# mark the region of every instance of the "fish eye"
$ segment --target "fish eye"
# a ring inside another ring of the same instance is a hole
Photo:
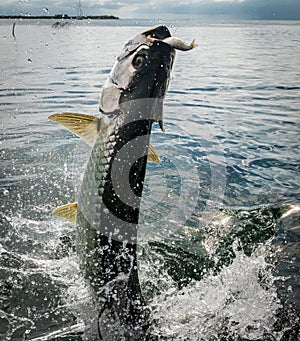
[[[147,56],[140,54],[139,54],[135,56],[132,62],[133,67],[137,70],[140,70],[146,65],[147,61]]]

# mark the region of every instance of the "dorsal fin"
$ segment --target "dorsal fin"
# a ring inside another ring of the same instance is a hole
[[[54,209],[52,212],[53,215],[65,220],[70,221],[68,222],[76,223],[77,217],[77,202],[73,202],[75,203],[71,203],[64,205],[60,206]]]
[[[59,113],[49,116],[49,119],[60,124],[64,126],[72,132],[85,140],[88,144],[93,145],[96,139],[100,126],[101,120],[94,116],[75,113],[69,113],[65,112],[63,113]]]

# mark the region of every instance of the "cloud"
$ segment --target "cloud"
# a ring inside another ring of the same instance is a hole
[[[222,15],[237,18],[260,19],[300,19],[300,0],[197,0],[181,0],[177,1],[171,0],[148,0],[147,2],[134,0],[119,0],[115,1],[109,0],[81,0],[84,15],[85,14],[112,14],[120,16],[121,18],[136,17],[161,17],[164,15]],[[40,14],[45,14],[47,8],[49,14],[64,13],[76,15],[78,11],[78,1],[74,0],[44,0],[23,0],[19,1],[15,0],[1,0],[0,9],[0,14],[16,14],[23,13]]]
[[[46,13],[52,14],[65,13],[72,15],[77,15],[78,6],[79,0],[45,0],[47,1],[39,0],[1,0],[0,5],[0,14],[20,14],[18,13],[37,15],[42,15]],[[135,0],[122,0],[118,1],[98,0],[81,0],[81,3],[84,14],[107,14],[113,11],[121,11],[131,7],[138,8],[144,2]]]
[[[189,15],[223,15],[236,18],[259,19],[300,19],[300,0],[217,0],[205,0],[201,1],[197,1],[153,1],[153,9],[158,13],[163,13]],[[142,9],[138,11],[145,11],[146,8]]]

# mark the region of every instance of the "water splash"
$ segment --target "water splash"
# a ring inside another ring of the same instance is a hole
[[[252,256],[248,257],[242,252],[236,251],[236,256],[231,265],[223,268],[219,274],[215,275],[209,274],[200,281],[193,281],[186,287],[180,290],[175,290],[172,286],[152,301],[152,316],[154,323],[153,331],[156,335],[169,340],[220,340],[222,336],[226,336],[226,341],[230,336],[235,340],[240,338],[250,340],[266,340],[266,336],[271,335],[276,340],[280,340],[283,332],[276,332],[273,327],[276,321],[276,314],[281,307],[274,282],[277,280],[272,273],[272,268],[265,259],[269,252],[266,246],[261,246]]]

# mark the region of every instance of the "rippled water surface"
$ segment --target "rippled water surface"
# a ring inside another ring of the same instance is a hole
[[[165,133],[155,127],[151,141],[160,154],[161,164],[148,164],[139,231],[139,257],[141,284],[152,311],[152,332],[162,340],[216,341],[221,340],[299,340],[300,292],[299,164],[300,22],[254,22],[207,24],[187,21],[171,23],[172,34],[189,41],[195,38],[199,45],[195,50],[177,53],[170,86],[165,102]],[[96,317],[91,296],[83,280],[75,250],[76,227],[51,217],[51,210],[57,206],[74,200],[89,149],[70,132],[48,120],[48,116],[56,112],[65,111],[97,115],[101,88],[124,43],[129,39],[155,23],[146,21],[90,22],[81,21],[58,29],[51,28],[52,22],[16,22],[15,39],[11,36],[12,22],[3,19],[0,23],[0,130],[1,162],[0,195],[1,200],[0,255],[0,340],[82,340],[86,321]]]

